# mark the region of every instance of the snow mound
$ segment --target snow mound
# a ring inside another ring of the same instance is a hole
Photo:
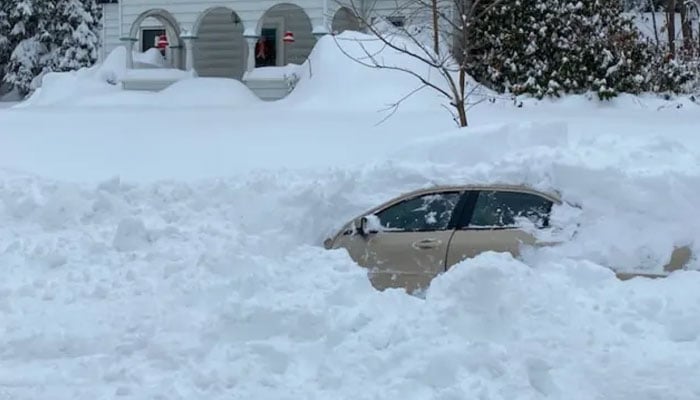
[[[247,87],[238,80],[221,78],[193,78],[191,72],[164,68],[137,69],[129,70],[125,69],[125,48],[119,47],[112,52],[102,64],[89,68],[71,72],[46,74],[43,78],[41,87],[19,107],[38,106],[107,107],[145,107],[162,108],[185,107],[241,107],[261,102]],[[162,91],[158,92],[134,92],[121,90],[120,81],[127,78],[132,80],[137,79],[176,79],[177,81]]]
[[[563,246],[550,250],[558,256],[584,258],[622,270],[643,270],[660,273],[675,247],[692,246],[696,255],[700,252],[700,221],[687,218],[695,213],[695,197],[700,196],[700,156],[682,142],[662,136],[650,138],[643,135],[623,137],[614,134],[591,136],[572,135],[564,122],[532,122],[495,125],[478,129],[460,130],[410,142],[391,156],[393,169],[418,172],[430,184],[501,183],[526,185],[546,191],[557,192],[571,205],[555,209],[555,217],[570,225],[580,224],[575,236]],[[581,212],[574,209],[572,205],[581,206]],[[669,206],[659,206],[660,199]]]
[[[100,96],[96,96],[79,99],[72,104],[85,107],[136,107],[140,109],[175,109],[185,107],[234,107],[239,108],[258,104],[261,100],[239,81],[225,78],[187,78],[175,82],[160,92],[149,92],[121,91]]]
[[[303,107],[327,109],[331,108],[342,109],[347,108],[377,111],[388,107],[422,86],[418,80],[405,72],[386,69],[378,69],[365,66],[353,59],[359,60],[365,63],[370,62],[367,53],[371,54],[385,66],[409,69],[422,76],[427,77],[433,83],[440,86],[446,85],[438,71],[415,59],[385,46],[375,36],[349,31],[337,35],[326,35],[317,42],[308,59],[299,70],[300,80],[292,93],[282,101],[297,104]],[[422,109],[440,106],[448,101],[431,88],[425,88],[412,95],[401,105],[402,109]],[[413,44],[407,42],[402,44],[413,50]]]
[[[186,71],[175,68],[146,68],[144,69],[131,69],[127,71],[123,79],[132,81],[137,80],[157,80],[172,81],[194,77],[194,73],[190,71]]]
[[[77,186],[11,173],[0,173],[3,197],[0,203],[0,264],[7,279],[0,280],[0,347],[3,394],[12,399],[87,399],[123,396],[144,399],[175,393],[182,398],[201,399],[259,398],[290,399],[361,398],[450,399],[476,396],[492,399],[629,399],[666,398],[694,400],[700,387],[691,371],[700,367],[697,350],[699,342],[700,272],[680,272],[664,280],[617,281],[610,271],[589,261],[566,258],[531,260],[527,264],[502,254],[486,254],[462,263],[434,281],[423,300],[395,290],[373,291],[363,270],[355,265],[344,251],[326,251],[310,243],[314,215],[332,216],[329,207],[343,209],[343,200],[367,191],[368,185],[379,187],[383,180],[368,171],[365,179],[337,174],[320,181],[311,176],[279,173],[252,175],[245,180],[134,185],[115,179],[96,185]],[[41,224],[43,216],[59,210],[70,217],[60,226]]]
[[[165,66],[165,60],[159,50],[155,48],[151,48],[144,52],[134,52],[133,59],[135,68],[161,68]]]
[[[117,85],[126,74],[126,49],[122,47],[117,47],[107,56],[103,63],[89,68],[83,68],[76,71],[47,73],[41,77],[41,85],[23,102],[15,106],[19,108],[31,106],[44,106],[72,104],[73,102],[85,97],[98,96],[118,92],[121,88]]]
[[[245,106],[260,103],[261,101],[248,87],[238,80],[222,78],[193,78],[183,80],[176,82],[158,94],[165,104],[172,103],[173,105],[190,106],[215,106],[234,107]]]
[[[302,65],[294,64],[289,64],[285,66],[259,67],[251,71],[244,74],[243,80],[254,80],[283,79],[286,77],[291,78],[293,75],[298,77],[302,75],[303,67]]]

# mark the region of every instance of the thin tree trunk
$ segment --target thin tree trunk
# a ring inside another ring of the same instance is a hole
[[[676,0],[667,0],[667,25],[668,41],[670,56],[675,57],[676,50],[675,47],[675,12]]]
[[[654,4],[654,0],[649,0],[649,2],[651,9],[651,14],[653,27],[656,46],[657,50],[658,50],[660,42],[656,17],[656,8]]]
[[[434,44],[434,51],[437,56],[439,53],[439,36],[438,11],[437,0],[432,0],[432,11],[433,27],[434,33],[433,37],[434,41],[433,46]]]
[[[692,32],[692,28],[690,19],[688,14],[688,10],[683,0],[680,10],[681,22],[682,35],[683,39],[683,46],[684,50],[688,53],[692,50],[693,45]]]
[[[460,127],[468,127],[468,122],[466,112],[466,97],[465,92],[466,76],[466,72],[464,68],[460,68],[459,73],[459,85],[458,91],[460,98],[459,100],[455,102],[456,104],[459,120]]]

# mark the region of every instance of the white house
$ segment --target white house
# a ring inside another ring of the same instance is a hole
[[[156,0],[101,0],[103,11],[103,56],[121,44],[132,50],[144,51],[153,46],[158,35],[165,33],[169,44],[166,54],[171,67],[188,71],[194,69],[199,76],[242,79],[246,71],[263,66],[283,66],[291,63],[300,64],[305,61],[319,37],[328,33],[361,29],[358,20],[349,6],[349,0]],[[384,10],[395,10],[396,0],[367,0],[372,2],[373,12]],[[127,51],[128,67],[134,68],[132,52]],[[294,42],[283,42],[285,35],[294,37]],[[262,40],[266,41],[264,47],[258,44]],[[355,0],[356,5],[365,3]]]

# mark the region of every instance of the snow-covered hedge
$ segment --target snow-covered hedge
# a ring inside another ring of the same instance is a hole
[[[469,70],[477,80],[498,91],[519,94],[527,93],[539,98],[564,94],[594,91],[603,99],[614,97],[617,93],[664,92],[685,92],[698,70],[697,63],[685,63],[669,60],[664,49],[653,46],[642,38],[631,17],[624,14],[619,0],[519,0],[500,3],[497,7],[491,7],[492,2],[484,2],[484,17],[475,21],[474,34],[476,46]]]

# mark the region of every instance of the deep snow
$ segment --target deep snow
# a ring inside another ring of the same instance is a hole
[[[458,131],[429,91],[419,95],[387,121],[375,126],[386,114],[377,111],[410,86],[411,81],[384,71],[363,71],[350,65],[325,38],[312,56],[312,76],[304,75],[294,95],[276,104],[249,100],[249,93],[235,83],[193,78],[160,94],[122,93],[104,81],[109,65],[81,74],[77,92],[62,79],[28,103],[0,112],[0,267],[5,277],[0,286],[0,395],[14,399],[177,398],[190,399],[380,399],[698,399],[700,386],[692,371],[700,367],[699,273],[685,270],[662,280],[617,281],[605,265],[626,269],[657,270],[674,245],[691,245],[697,254],[700,223],[693,217],[700,186],[700,142],[696,134],[700,108],[689,100],[625,96],[605,104],[578,96],[557,101],[483,102],[470,111],[471,128]],[[555,211],[556,218],[580,229],[567,246],[526,253],[521,261],[489,253],[463,263],[436,280],[423,300],[397,291],[377,292],[344,252],[322,250],[321,239],[363,210],[404,191],[431,184],[500,181],[560,190],[566,200],[582,206],[579,214],[564,206]]]

